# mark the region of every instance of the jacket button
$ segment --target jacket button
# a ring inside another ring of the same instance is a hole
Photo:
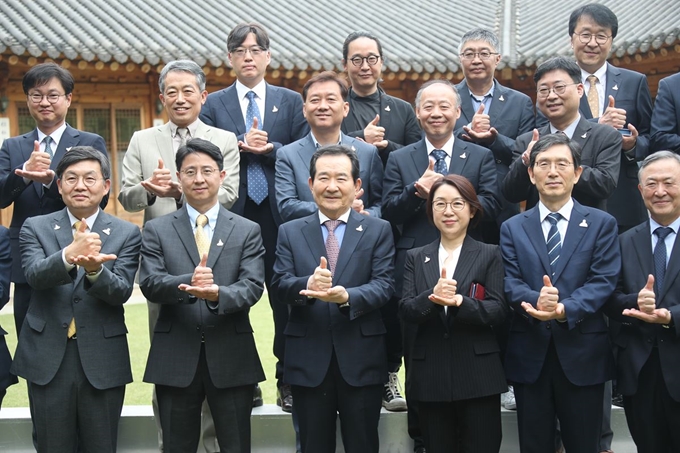
[[[449,338],[449,334],[447,333],[444,334],[444,339],[448,339]]]
[[[551,328],[551,324],[549,323],[546,324],[546,329],[550,330]]]
[[[63,323],[62,326],[64,328],[68,328],[69,323],[68,325],[68,323]]]
[[[74,298],[74,303],[79,303],[81,299],[79,297],[75,297],[77,298]]]
[[[201,330],[201,328],[200,324],[196,326],[196,330],[199,331]]]

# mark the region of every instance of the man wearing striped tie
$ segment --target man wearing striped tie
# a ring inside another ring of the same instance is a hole
[[[506,221],[501,228],[501,249],[506,268],[505,283],[506,298],[513,309],[513,314],[505,362],[507,379],[513,383],[517,402],[520,449],[522,453],[554,451],[556,419],[560,421],[563,443],[568,452],[598,453],[599,445],[604,384],[613,374],[613,359],[602,307],[615,288],[621,263],[615,219],[604,211],[582,205],[572,198],[572,191],[582,174],[580,146],[563,134],[551,134],[540,138],[531,149],[527,169],[529,177],[540,197],[536,206]]]

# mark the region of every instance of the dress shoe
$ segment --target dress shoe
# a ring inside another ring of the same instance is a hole
[[[263,400],[262,391],[259,385],[260,384],[256,384],[254,391],[252,407],[258,407],[263,406]]]
[[[284,384],[278,388],[277,393],[277,398],[276,402],[277,406],[281,407],[282,411],[289,413],[292,413],[293,402],[293,398],[290,385]]]

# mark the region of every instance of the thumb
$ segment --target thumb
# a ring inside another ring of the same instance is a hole
[[[160,157],[158,160],[158,169],[163,169],[164,167],[164,163],[162,159]]]
[[[564,306],[562,303],[558,303],[556,308],[555,311],[555,313],[559,316],[563,315],[564,313]]]
[[[87,225],[84,217],[82,220],[81,218],[81,222],[77,231],[80,233],[85,233],[87,228]]]
[[[442,279],[446,279],[446,268],[444,267],[442,267],[441,272],[441,277]]]
[[[435,162],[434,159],[429,158],[428,170],[433,171],[434,171],[434,166]]]
[[[379,114],[376,114],[375,118],[369,123],[370,125],[377,126],[379,122],[380,118]]]
[[[318,266],[322,269],[327,269],[327,260],[326,258],[322,256],[320,260],[320,266]]]
[[[34,142],[34,148],[33,152],[39,152],[40,150],[40,142],[36,140]]]
[[[538,141],[540,137],[538,130],[538,129],[535,128],[533,131],[532,137],[532,141]]]
[[[201,258],[199,265],[201,267],[206,267],[207,265],[208,253],[204,253]]]
[[[364,194],[364,190],[362,187],[357,193],[356,191],[355,199],[360,199]]]
[[[485,108],[485,106],[482,102],[476,113],[479,114],[484,114]]]
[[[654,276],[651,274],[649,274],[648,277],[647,282],[644,288],[645,289],[652,291],[653,291],[654,287]]]
[[[551,282],[550,278],[548,275],[544,275],[543,278],[543,282],[544,286],[551,287],[553,286]]]
[[[255,117],[253,118],[253,122],[251,128],[252,129],[258,129],[258,121],[257,117]]]
[[[615,107],[615,100],[613,96],[611,95],[609,95],[608,98],[609,100],[608,107],[613,108]]]

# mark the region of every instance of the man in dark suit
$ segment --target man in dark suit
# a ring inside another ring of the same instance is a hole
[[[277,402],[286,413],[292,411],[292,400],[289,387],[284,385],[281,380],[285,345],[283,333],[288,317],[287,306],[275,302],[271,284],[277,237],[277,228],[282,222],[276,205],[275,186],[275,162],[278,149],[282,146],[304,137],[309,130],[303,115],[302,100],[299,94],[291,90],[266,84],[264,77],[271,57],[269,36],[261,25],[253,23],[242,23],[233,28],[228,36],[227,45],[229,60],[236,74],[237,81],[229,87],[209,95],[199,118],[206,124],[230,131],[237,135],[241,152],[239,197],[230,211],[260,224],[265,251],[265,281],[275,324],[274,354],[277,358],[276,373],[278,391]],[[254,405],[262,405],[261,391],[257,388]]]
[[[4,227],[0,226],[0,309],[8,302],[11,270],[11,252],[9,236],[9,230]],[[0,327],[0,406],[2,405],[2,401],[6,393],[6,389],[11,385],[17,383],[17,378],[9,372],[12,360],[4,336],[8,334],[6,331]]]
[[[60,211],[27,219],[21,231],[22,266],[28,283],[33,289],[11,372],[28,380],[31,391],[31,413],[37,436],[37,452],[74,452],[77,448],[85,452],[116,452],[119,419],[123,403],[126,384],[132,381],[123,305],[132,294],[141,243],[139,227],[102,212],[98,205],[110,188],[110,168],[107,156],[90,146],[76,146],[65,153],[56,169],[58,189],[66,208]]]
[[[527,170],[531,148],[539,138],[547,134],[563,133],[580,146],[582,173],[574,187],[573,198],[583,205],[606,210],[608,199],[616,187],[619,175],[620,163],[621,136],[616,130],[608,126],[587,121],[579,112],[579,103],[584,91],[581,81],[581,70],[575,62],[563,57],[554,57],[539,65],[534,75],[534,80],[537,85],[537,103],[540,110],[550,120],[547,125],[518,137],[515,146],[513,162],[502,184],[503,194],[509,202],[520,202],[526,200],[527,209],[535,206],[540,198],[536,186],[531,183]]]
[[[598,453],[603,409],[604,383],[613,377],[613,359],[602,307],[615,288],[621,261],[614,217],[600,210],[583,206],[572,198],[572,192],[582,173],[578,144],[562,133],[543,137],[534,144],[529,159],[528,173],[539,194],[539,201],[536,206],[506,221],[501,228],[501,249],[505,265],[505,297],[514,310],[505,361],[506,376],[513,383],[517,402],[520,449],[521,453],[554,451],[556,418],[560,421],[563,442],[568,452]]]
[[[620,236],[622,269],[617,288],[605,307],[609,316],[621,322],[622,326],[614,338],[614,343],[617,348],[617,386],[623,395],[624,407],[630,432],[640,452],[652,452],[667,453],[680,451],[680,381],[678,377],[680,370],[680,278],[680,242],[676,239],[680,224],[680,156],[668,151],[660,151],[647,157],[641,164],[639,188],[651,218]]]
[[[652,139],[651,152],[662,150],[670,150],[676,153],[680,153],[680,73],[673,75],[660,80],[659,85],[652,115],[651,128]]]
[[[390,225],[385,221],[360,214],[352,209],[352,204],[361,186],[358,160],[355,152],[339,144],[320,148],[313,156],[310,165],[309,185],[319,210],[306,217],[285,223],[280,228],[275,269],[274,289],[280,302],[290,306],[291,312],[285,333],[287,345],[284,366],[284,379],[292,388],[299,423],[302,453],[317,453],[336,452],[336,419],[339,412],[344,449],[347,453],[379,452],[378,423],[380,415],[383,384],[387,379],[387,362],[385,354],[385,329],[379,308],[389,300],[393,292],[393,243]]]
[[[265,378],[257,352],[248,315],[249,310],[261,297],[264,287],[264,251],[258,225],[227,210],[219,204],[218,192],[226,173],[223,168],[223,158],[218,146],[196,137],[179,149],[176,156],[177,176],[185,198],[185,205],[180,210],[147,222],[145,226],[140,273],[140,288],[149,301],[162,305],[155,328],[143,381],[155,384],[160,414],[165,452],[195,452],[199,441],[202,403],[206,398],[211,410],[220,451],[250,452],[250,418],[254,385]]]
[[[10,226],[10,241],[12,249],[12,281],[14,285],[13,305],[16,328],[19,336],[32,291],[25,279],[21,264],[21,256],[19,242],[19,232],[25,220],[30,217],[55,212],[65,208],[55,181],[55,169],[66,151],[75,146],[92,146],[106,155],[106,144],[101,136],[71,128],[65,121],[71,101],[75,82],[71,74],[65,69],[55,63],[43,63],[32,67],[23,77],[22,84],[29,112],[36,122],[36,129],[23,135],[4,140],[0,149],[0,209],[13,205],[13,214]],[[102,208],[107,205],[108,193],[102,200]]]
[[[378,38],[371,33],[363,31],[349,33],[343,44],[343,54],[342,63],[351,84],[348,100],[349,104],[349,112],[342,122],[342,131],[349,136],[358,138],[377,147],[384,167],[391,152],[406,145],[417,142],[421,137],[421,132],[412,107],[409,103],[385,93],[379,86],[384,59],[382,46]]]
[[[607,211],[617,219],[620,233],[645,220],[647,216],[642,199],[637,188],[637,163],[645,158],[650,152],[650,120],[652,113],[652,100],[646,77],[641,73],[613,66],[606,61],[609,55],[618,30],[618,21],[616,15],[607,7],[601,4],[593,3],[578,7],[572,12],[569,21],[569,34],[574,55],[581,70],[581,80],[586,94],[580,100],[580,113],[586,119],[613,127],[622,133],[622,144],[620,156],[620,171],[617,186],[607,203]]]
[[[498,192],[511,163],[516,138],[520,135],[531,131],[535,125],[534,107],[530,98],[525,94],[503,86],[494,77],[496,68],[501,60],[500,44],[495,34],[488,30],[477,28],[466,33],[462,38],[458,48],[461,64],[465,78],[456,86],[461,98],[461,114],[455,125],[456,136],[492,150],[497,175]],[[484,242],[498,244],[500,224],[520,211],[517,203],[510,203],[501,196],[501,213],[494,219],[488,219],[479,226]]]
[[[383,169],[376,147],[343,134],[340,128],[343,118],[347,115],[349,107],[347,101],[348,89],[345,81],[332,71],[325,71],[311,78],[305,83],[302,93],[304,103],[303,111],[311,130],[307,136],[289,145],[284,146],[278,151],[276,165],[276,194],[279,211],[284,222],[310,215],[318,210],[308,183],[311,157],[319,147],[334,144],[342,144],[354,150],[359,158],[362,187],[352,206],[359,213],[380,217],[380,205],[382,196]]]

